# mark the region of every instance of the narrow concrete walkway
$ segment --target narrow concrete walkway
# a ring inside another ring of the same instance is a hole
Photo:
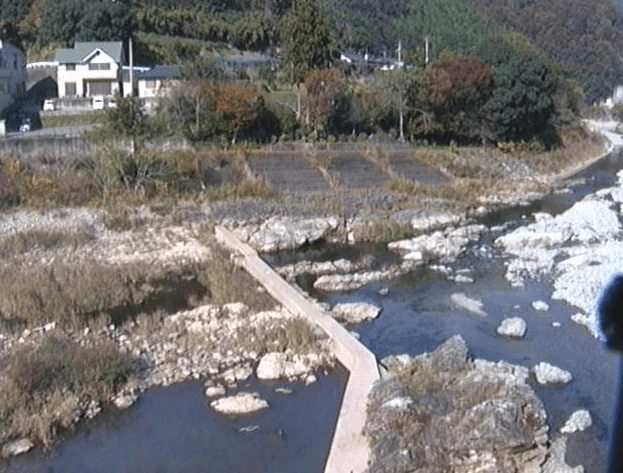
[[[291,312],[304,317],[317,325],[333,340],[336,357],[350,372],[324,473],[362,473],[367,467],[370,450],[367,442],[362,433],[366,416],[367,397],[373,384],[379,377],[379,370],[375,356],[317,304],[307,299],[297,290],[280,277],[269,265],[265,263],[251,247],[240,241],[226,228],[218,226],[215,231],[218,241],[242,257],[239,262],[245,269],[261,283],[272,296]]]

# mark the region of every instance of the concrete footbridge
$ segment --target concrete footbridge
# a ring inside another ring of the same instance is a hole
[[[232,232],[219,225],[215,231],[218,241],[234,252],[240,265],[246,269],[271,295],[292,313],[303,317],[319,327],[333,340],[335,356],[349,371],[349,376],[342,402],[329,454],[325,466],[324,473],[361,473],[367,468],[370,451],[367,441],[362,433],[366,417],[367,398],[373,384],[380,376],[378,364],[375,356],[343,327],[324,311],[318,304],[305,298],[301,292],[290,285],[259,257],[256,251],[236,238]]]

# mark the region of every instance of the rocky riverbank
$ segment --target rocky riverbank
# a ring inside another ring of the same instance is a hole
[[[579,473],[585,470],[581,467],[570,468],[563,459],[568,435],[590,426],[590,414],[584,411],[575,412],[560,432],[549,432],[546,412],[542,403],[527,383],[529,375],[528,369],[503,362],[495,363],[469,357],[467,345],[459,335],[448,340],[432,352],[412,357],[407,355],[393,356],[381,361],[389,369],[386,376],[374,386],[369,398],[365,433],[372,446],[373,457],[367,473],[386,473],[398,471],[459,471],[464,473],[481,472],[550,472]]]
[[[62,340],[66,345],[88,350],[112,344],[128,365],[104,394],[53,392],[58,405],[51,405],[45,417],[51,423],[38,435],[33,428],[0,432],[3,456],[22,452],[37,442],[49,443],[57,426],[70,428],[83,418],[90,418],[111,403],[120,409],[130,406],[142,391],[156,385],[164,386],[191,378],[206,378],[205,390],[213,408],[229,413],[236,403],[244,410],[267,407],[254,393],[237,392],[251,375],[263,379],[279,378],[311,383],[318,372],[326,371],[332,364],[331,346],[317,331],[278,306],[257,307],[254,297],[265,298],[257,286],[246,286],[224,276],[213,268],[222,264],[222,251],[212,240],[212,224],[223,223],[258,250],[270,252],[296,248],[317,242],[357,242],[370,238],[369,232],[398,231],[413,237],[393,244],[404,260],[398,264],[374,269],[367,258],[352,262],[341,259],[321,265],[302,263],[280,270],[291,281],[301,274],[317,274],[316,288],[323,290],[346,290],[394,277],[436,260],[440,271],[489,229],[475,224],[465,211],[455,215],[446,200],[428,197],[420,198],[382,189],[372,193],[336,192],[329,197],[299,196],[292,201],[254,199],[215,203],[179,202],[172,213],[165,214],[147,206],[126,208],[121,217],[102,209],[72,208],[48,210],[19,210],[0,214],[0,293],[0,352],[3,374],[15,372],[16,354],[38,349],[47,340]],[[525,166],[505,168],[504,177],[513,179],[512,169],[518,169],[517,186],[495,198],[484,198],[470,214],[481,215],[501,203],[523,202],[541,180]],[[354,324],[379,314],[372,307],[353,309],[336,307],[334,315],[345,323]],[[198,290],[180,297],[167,290],[171,280],[183,288],[198,285]],[[177,299],[171,311],[158,308],[166,299]],[[468,284],[469,274],[447,274]],[[55,310],[68,316],[58,321],[51,316]]]

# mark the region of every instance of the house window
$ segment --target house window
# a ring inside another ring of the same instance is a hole
[[[89,63],[89,70],[110,70],[110,63]]]
[[[69,82],[65,83],[65,95],[68,96],[75,96],[76,94],[76,83],[74,82]]]
[[[112,83],[109,81],[98,81],[96,82],[89,82],[88,86],[89,94],[90,96],[101,95],[112,95]]]
[[[157,80],[155,79],[147,79],[146,78],[145,83],[146,88],[151,89],[155,89],[157,84]]]
[[[67,63],[66,66],[66,70],[69,71],[75,71],[76,69],[76,64],[74,63]]]

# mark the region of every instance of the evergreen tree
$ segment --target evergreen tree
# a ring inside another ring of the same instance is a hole
[[[550,119],[554,111],[553,97],[557,87],[557,76],[535,56],[515,49],[502,37],[498,37],[483,45],[479,55],[496,71],[496,87],[485,106],[489,112],[493,123],[493,132],[498,139],[510,141],[544,139],[550,127]]]
[[[336,54],[336,50],[332,41],[327,21],[319,5],[317,0],[297,0],[289,12],[284,15],[281,23],[280,34],[283,44],[283,54],[290,70],[290,79],[293,84],[299,84],[309,69],[329,68]]]

